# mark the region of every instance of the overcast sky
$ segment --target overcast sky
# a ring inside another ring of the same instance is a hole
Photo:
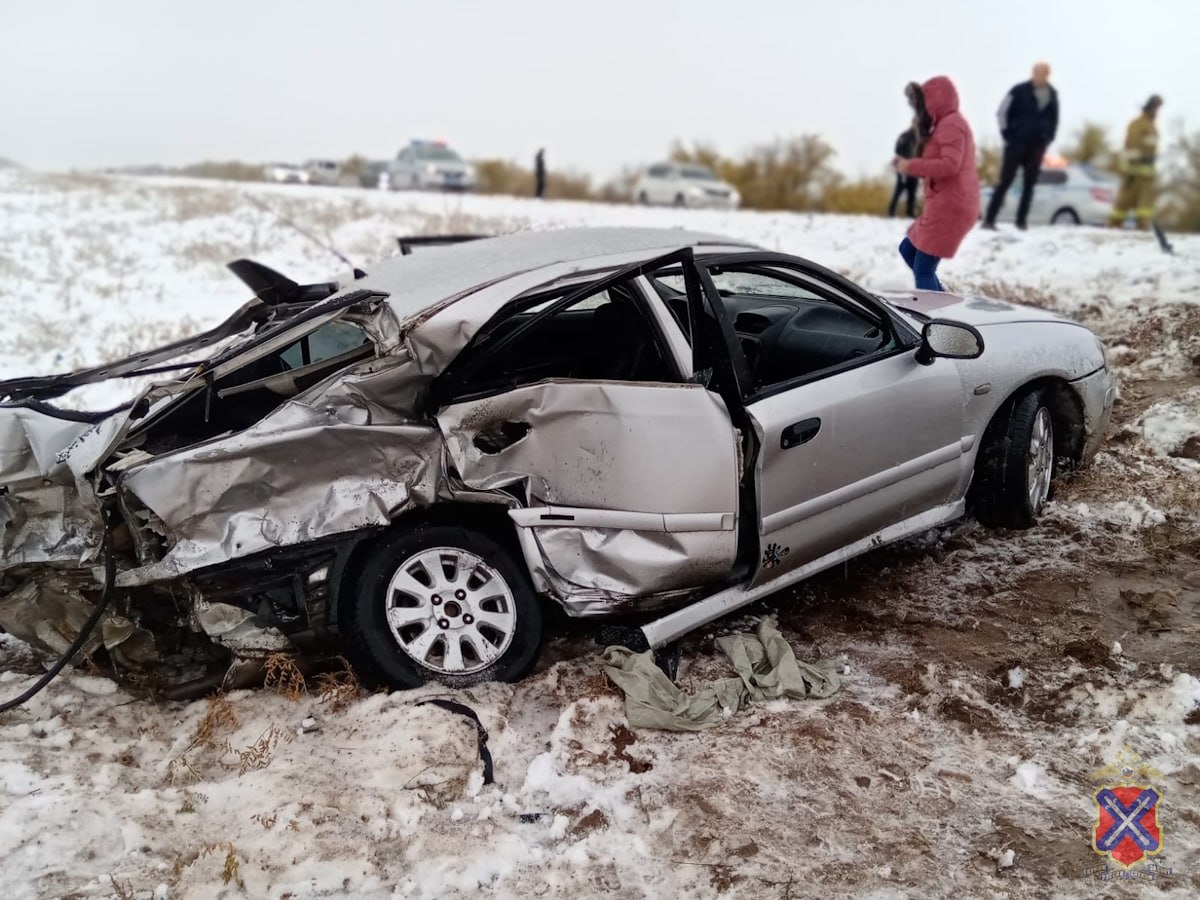
[[[760,141],[807,132],[819,132],[838,149],[837,165],[848,173],[873,172],[888,162],[894,138],[908,121],[902,87],[908,81],[945,73],[955,80],[978,141],[999,140],[994,113],[1004,93],[1041,57],[1051,62],[1068,134],[1085,118],[1105,122],[1116,135],[1152,91],[1164,94],[1163,122],[1200,130],[1200,0],[906,0],[902,2],[775,0],[600,0],[591,4],[571,0],[287,0],[101,0],[0,0],[0,155],[40,169],[158,162],[177,164],[204,159],[285,160],[321,156],[390,156],[412,137],[445,138],[469,158],[503,156],[528,162],[539,145],[546,145],[548,163],[607,178],[624,165],[663,156],[673,138],[710,141],[731,154]]]

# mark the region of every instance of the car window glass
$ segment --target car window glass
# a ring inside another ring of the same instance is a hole
[[[654,165],[648,170],[648,174],[652,177],[662,178],[667,177],[670,173],[671,167],[667,165]]]
[[[1061,169],[1043,169],[1039,171],[1037,184],[1042,185],[1058,185],[1065,184],[1068,179],[1066,171]]]
[[[681,173],[684,178],[696,180],[713,181],[718,180],[715,174],[710,170],[706,168],[697,166],[681,166]]]
[[[326,325],[287,348],[279,354],[290,370],[335,357],[361,346],[367,339],[362,330],[353,324],[342,322],[334,322]]]
[[[747,364],[752,383],[743,390],[751,395],[800,379],[807,379],[894,349],[896,339],[889,327],[883,327],[873,314],[843,296],[841,292],[806,275],[775,266],[727,267],[709,273]]]
[[[568,295],[574,289],[517,301],[485,328],[453,365],[463,373],[459,395],[476,395],[510,389],[548,379],[603,380],[658,382],[680,380],[637,290],[630,284],[619,284],[584,296],[564,308],[552,312],[525,328],[538,315]]]
[[[416,148],[416,155],[423,160],[437,161],[456,162],[460,161],[460,157],[456,152],[447,147],[438,145],[423,145]]]

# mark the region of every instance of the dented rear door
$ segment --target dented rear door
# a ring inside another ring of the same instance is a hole
[[[674,381],[633,378],[545,377],[521,385],[465,396],[461,387],[441,404],[436,417],[444,438],[450,469],[468,490],[508,493],[515,501],[510,513],[537,588],[557,598],[574,614],[600,613],[644,597],[664,598],[726,579],[733,567],[737,550],[740,455],[739,437],[722,396],[680,371]],[[645,269],[672,263],[692,267],[690,250],[643,263],[601,279],[548,306],[519,328],[522,333],[538,326],[538,321],[574,305],[633,277]],[[512,342],[514,331],[506,338],[482,339],[483,351],[465,360],[460,370],[477,370]],[[660,298],[640,295],[635,305],[657,320],[659,340],[664,322],[673,327],[670,316],[652,308]],[[563,350],[557,347],[545,350],[549,357]]]

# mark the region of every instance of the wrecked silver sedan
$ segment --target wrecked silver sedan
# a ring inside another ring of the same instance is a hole
[[[343,652],[367,680],[393,686],[518,678],[534,664],[542,638],[545,599],[574,616],[636,614],[646,646],[658,647],[759,597],[880,545],[974,512],[985,523],[1030,527],[1043,509],[1057,468],[1085,464],[1100,447],[1114,395],[1103,348],[1087,329],[1040,310],[949,294],[875,295],[810,261],[676,229],[567,229],[461,242],[387,260],[343,283],[300,285],[248,260],[230,266],[257,296],[229,320],[201,336],[88,371],[0,382],[0,628],[60,655],[75,641],[122,671],[187,692],[230,683],[250,664],[276,651]],[[130,403],[100,413],[70,409],[69,392],[100,379],[158,378]]]

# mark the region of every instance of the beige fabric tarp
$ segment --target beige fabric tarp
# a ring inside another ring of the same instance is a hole
[[[717,646],[734,667],[738,677],[720,679],[691,696],[676,686],[655,663],[652,652],[635,653],[623,647],[608,647],[603,654],[605,672],[626,695],[626,714],[631,726],[679,731],[698,731],[718,724],[749,702],[787,698],[796,699],[829,697],[839,688],[837,673],[843,663],[834,660],[811,664],[798,661],[792,649],[779,631],[774,618],[765,618],[759,624],[755,633],[730,635],[716,639]]]

